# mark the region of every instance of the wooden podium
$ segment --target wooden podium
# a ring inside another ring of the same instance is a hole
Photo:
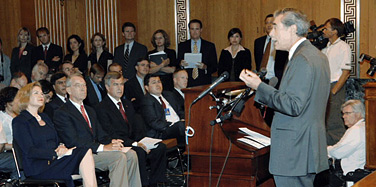
[[[222,127],[218,124],[214,126],[212,149],[212,176],[211,185],[216,186],[218,177],[222,169],[228,150],[231,140],[232,148],[227,163],[220,181],[220,186],[274,186],[274,183],[268,171],[269,155],[270,147],[266,147],[259,150],[251,146],[238,142],[237,138],[245,136],[239,132],[238,127],[245,127],[270,137],[270,128],[266,124],[261,116],[259,110],[254,106],[253,95],[245,104],[244,110],[238,117],[234,115],[232,119],[224,122]],[[209,106],[215,106],[216,102],[208,95],[192,106],[191,113],[191,121],[190,125],[195,131],[194,136],[188,139],[190,152],[191,164],[191,169],[189,175],[189,186],[209,186],[209,160],[210,140],[212,128],[210,121],[214,120],[217,113],[216,109],[209,110]],[[184,88],[185,98],[186,121],[188,122],[188,113],[189,107],[192,102],[208,85],[185,89]],[[217,86],[212,92],[215,94],[225,90],[229,91],[239,89],[246,88],[245,84],[241,82],[225,82]]]
[[[365,122],[366,120],[366,168],[369,169],[376,169],[376,82],[369,82],[364,85],[365,91],[365,101],[366,117]]]

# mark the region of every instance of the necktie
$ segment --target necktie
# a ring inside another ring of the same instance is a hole
[[[92,128],[90,124],[89,120],[86,114],[84,109],[84,105],[81,105],[80,110],[81,108],[81,112],[90,129],[92,131],[90,132],[94,132],[92,130]]]
[[[265,49],[264,55],[263,55],[260,67],[260,69],[265,68],[266,68],[269,58],[270,54],[271,42],[271,38],[270,38],[267,45]]]
[[[163,109],[166,109],[166,105],[162,99],[161,95],[159,98],[161,102]]]
[[[193,68],[192,73],[192,77],[194,80],[197,79],[198,75],[199,75],[198,70],[198,68]],[[195,40],[193,48],[193,53],[198,53],[198,50],[197,43]]]
[[[122,114],[123,119],[127,122],[128,122],[128,120],[123,107],[121,102],[116,103],[119,105],[119,109],[121,114]]]
[[[46,61],[48,47],[46,45],[44,48],[44,58]]]
[[[125,69],[126,70],[128,64],[129,56],[129,44],[127,44],[126,47],[125,53],[124,53],[125,67],[124,65]]]

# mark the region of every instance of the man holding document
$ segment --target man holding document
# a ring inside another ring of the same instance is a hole
[[[188,73],[188,87],[211,84],[211,74],[217,71],[217,56],[215,46],[214,44],[205,40],[201,39],[202,25],[202,21],[195,19],[189,22],[189,30],[191,39],[186,41],[179,44],[178,49],[178,61],[181,67],[186,69]]]

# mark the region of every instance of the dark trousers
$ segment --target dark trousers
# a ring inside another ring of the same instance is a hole
[[[13,152],[3,152],[5,153],[0,153],[0,171],[6,173],[10,173],[11,180],[12,179],[18,179],[17,175],[18,175],[16,168],[16,167],[12,153]]]
[[[132,149],[136,152],[138,157],[140,174],[142,185],[144,186],[158,183],[159,182],[166,182],[166,175],[165,177],[166,171],[167,160],[166,153],[166,145],[162,143],[159,143],[157,148],[151,150],[149,154],[146,153],[142,148],[138,147],[132,147]],[[147,161],[149,161],[151,170],[149,176],[149,177],[146,169]]]
[[[185,145],[185,122],[180,121],[169,127],[164,131],[162,133],[162,139],[166,140],[164,139],[176,138],[179,145]]]

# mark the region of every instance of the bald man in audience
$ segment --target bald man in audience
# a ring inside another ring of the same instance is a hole
[[[55,111],[54,118],[55,127],[62,142],[68,148],[85,146],[91,148],[94,154],[93,155],[96,168],[103,171],[109,169],[110,187],[114,186],[119,187],[140,187],[141,185],[137,155],[133,150],[128,150],[125,154],[120,152],[123,148],[123,141],[119,139],[111,139],[103,129],[97,117],[95,110],[89,106],[83,104],[83,101],[86,97],[86,83],[81,75],[73,74],[66,80],[66,89],[70,99],[61,107]]]
[[[183,69],[178,69],[180,70],[175,71],[173,75],[173,80],[174,88],[172,92],[173,92],[176,98],[176,100],[181,107],[182,108],[184,109],[184,104],[185,96],[181,89],[186,88],[187,88],[188,80],[188,75],[187,71]]]
[[[119,64],[114,62],[114,63],[111,64],[108,68],[108,72],[117,72],[122,74],[122,66]],[[126,78],[125,80],[127,80]]]

